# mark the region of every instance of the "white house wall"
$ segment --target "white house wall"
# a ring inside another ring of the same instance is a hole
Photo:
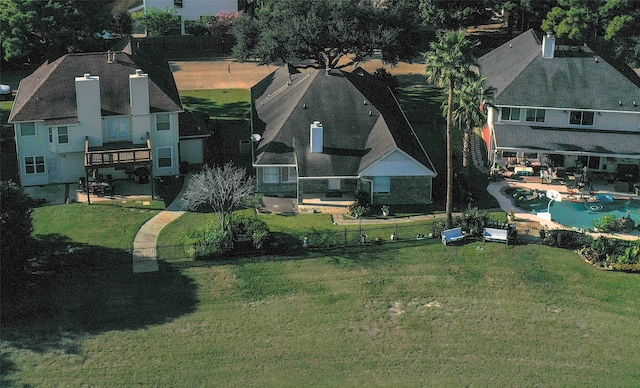
[[[404,153],[398,150],[395,150],[372,165],[361,172],[361,176],[415,176],[436,175],[424,166],[408,156]]]
[[[499,122],[532,126],[554,127],[561,128],[573,128],[577,130],[584,129],[618,130],[629,131],[636,131],[640,132],[640,114],[631,112],[618,112],[606,111],[594,113],[594,126],[578,126],[569,124],[569,120],[570,110],[560,109],[537,108],[540,109],[545,109],[545,122],[526,122],[526,108],[520,107],[520,121],[500,121],[500,114],[492,109],[490,109],[491,114],[487,117],[489,122]]]
[[[156,130],[155,115],[151,118],[152,124],[152,128],[150,132],[152,151],[154,161],[153,172],[154,176],[165,176],[178,174],[179,170],[179,156],[178,139],[179,135],[178,124],[178,113],[170,113],[170,130],[160,131]],[[157,147],[172,147],[172,163],[171,167],[159,167],[157,157]]]
[[[84,176],[84,134],[77,125],[68,125],[69,144],[57,144],[57,136],[55,136],[53,145],[49,141],[49,128],[43,121],[35,123],[36,132],[35,136],[21,136],[20,123],[15,124],[16,134],[17,154],[22,186],[44,185],[51,183],[67,183],[76,182],[80,176]],[[31,157],[40,156],[44,157],[44,172],[40,173],[26,174],[25,157]],[[57,172],[54,176],[50,170],[51,163],[56,163]]]

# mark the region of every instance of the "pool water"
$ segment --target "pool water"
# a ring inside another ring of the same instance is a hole
[[[585,201],[572,201],[564,200],[561,202],[552,202],[550,208],[552,220],[566,226],[587,229],[593,228],[593,223],[605,214],[612,214],[617,218],[629,216],[635,221],[636,225],[640,224],[640,201],[628,199],[627,200],[615,199],[611,202]],[[534,214],[547,211],[547,207],[550,200],[543,193],[537,194],[527,189],[519,188],[507,190],[507,195],[511,195],[516,201],[517,206]]]

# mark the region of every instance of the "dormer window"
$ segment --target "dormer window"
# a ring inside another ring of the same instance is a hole
[[[505,107],[501,107],[501,120],[504,121],[520,121],[520,108]]]
[[[570,114],[569,125],[591,126],[595,125],[594,124],[594,112],[584,111],[571,111]]]

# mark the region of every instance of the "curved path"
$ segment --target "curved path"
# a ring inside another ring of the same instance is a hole
[[[133,258],[133,273],[140,273],[157,272],[159,269],[157,255],[157,239],[160,232],[164,227],[178,218],[185,212],[181,209],[180,200],[189,180],[189,175],[186,175],[181,191],[169,206],[145,223],[138,231],[134,239],[132,256]]]

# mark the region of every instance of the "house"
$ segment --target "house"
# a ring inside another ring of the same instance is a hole
[[[530,29],[478,59],[480,71],[487,79],[487,86],[495,87],[495,98],[488,112],[488,121],[484,133],[490,160],[501,165],[525,163],[535,166],[548,164],[561,169],[578,169],[587,166],[590,171],[608,173],[637,170],[640,165],[640,77],[627,66],[609,60],[585,46],[572,46],[556,44],[556,38],[549,33],[542,37]]]
[[[352,198],[357,190],[369,193],[372,204],[428,204],[432,202],[432,179],[438,174],[390,89],[361,68],[349,72],[332,69],[323,70],[307,69],[301,71],[285,64],[252,88],[252,133],[261,136],[254,153],[258,192],[268,195],[294,197],[303,206],[310,197],[330,199],[336,197]]]
[[[78,182],[81,177],[109,176],[113,179],[125,179],[129,177],[167,176],[179,174],[179,115],[183,110],[174,79],[167,63],[144,54],[125,41],[119,49],[107,52],[66,55],[50,63],[46,62],[30,75],[21,81],[9,119],[14,126],[20,179],[23,186]],[[192,133],[189,138],[197,137]]]
[[[154,8],[162,10],[169,9],[174,9],[180,18],[181,34],[185,36],[185,21],[199,21],[203,17],[216,15],[222,12],[238,12],[238,0],[143,0],[144,12],[146,13],[150,8]]]

